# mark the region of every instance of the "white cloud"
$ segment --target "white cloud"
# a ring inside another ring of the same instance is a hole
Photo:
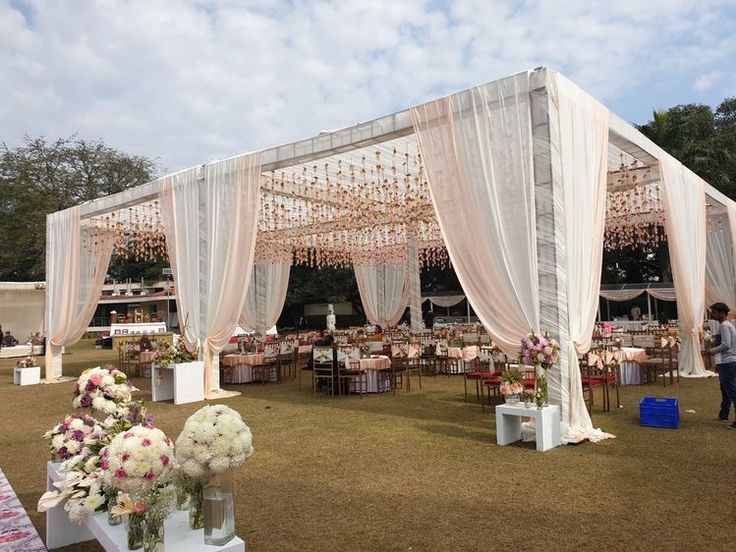
[[[83,137],[101,137],[118,148],[159,158],[165,167],[172,170],[211,159],[269,146],[385,114],[437,96],[543,64],[558,69],[605,102],[639,89],[646,92],[652,83],[675,87],[684,79],[703,91],[714,83],[706,80],[730,61],[736,49],[728,32],[726,2],[692,0],[592,2],[585,0],[537,0],[519,1],[453,0],[445,9],[432,0],[313,1],[299,0],[265,1],[71,0],[60,2],[0,0],[0,71],[7,91],[0,105],[0,140],[17,144],[24,134],[54,137],[78,132]]]
[[[705,74],[700,75],[695,81],[693,85],[693,89],[700,92],[710,89],[721,76],[721,73],[717,71],[713,71]]]

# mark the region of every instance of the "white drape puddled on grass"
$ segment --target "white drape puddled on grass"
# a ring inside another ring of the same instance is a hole
[[[643,289],[638,289],[634,290],[601,290],[599,295],[605,299],[618,302],[624,302],[632,300],[644,293],[647,290]]]
[[[521,340],[531,329],[539,330],[539,288],[538,284],[531,119],[529,103],[529,76],[524,73],[410,109],[422,156],[434,207],[450,259],[463,289],[474,310],[494,341],[506,354],[517,355]]]
[[[46,298],[46,330],[47,342],[45,364],[45,373],[47,381],[61,376],[61,348],[75,343],[86,331],[98,304],[114,245],[112,236],[91,235],[83,242],[79,206],[47,215]]]
[[[205,365],[205,397],[219,388],[215,357],[231,337],[241,313],[253,265],[258,217],[261,161],[260,153],[246,156],[213,163],[204,167],[202,180],[198,178],[200,169],[191,169],[165,178],[161,184],[161,215],[177,292],[177,305],[180,322],[185,325],[183,336],[188,348],[193,350],[200,341]]]
[[[290,264],[284,263],[256,263],[253,268],[245,302],[240,316],[239,323],[245,330],[257,332],[263,334],[275,325],[282,311],[287,294],[290,271]]]
[[[606,437],[601,431],[594,429],[584,401],[578,356],[589,352],[599,301],[605,223],[609,119],[608,109],[561,75],[554,73],[558,98],[560,145],[560,157],[564,202],[564,226],[569,342],[560,344],[563,354],[567,353],[568,363],[562,363],[560,386],[563,425],[567,425],[568,438],[583,437],[594,440]]]
[[[383,327],[396,324],[401,318],[407,306],[409,290],[408,281],[408,274],[405,268],[386,264],[376,264],[374,265],[354,265],[354,271],[363,307],[370,324],[377,324]]]
[[[736,275],[734,271],[734,262],[733,249],[731,243],[730,229],[728,227],[709,231],[707,235],[706,267],[705,278],[705,294],[706,306],[718,302],[726,303],[731,309],[736,308]]]
[[[679,369],[682,375],[694,377],[705,377],[710,374],[705,370],[700,350],[699,336],[705,312],[706,219],[705,196],[705,182],[661,149],[658,155],[664,194],[663,203],[665,215],[665,227],[678,306],[678,316],[682,345],[679,355]]]

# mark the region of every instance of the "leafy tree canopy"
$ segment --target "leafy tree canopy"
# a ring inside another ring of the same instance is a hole
[[[0,252],[0,280],[22,281],[31,280],[43,280],[45,276],[45,251],[46,215],[92,199],[115,193],[150,180],[153,176],[156,168],[155,162],[145,157],[127,154],[110,147],[100,140],[83,140],[73,136],[51,142],[43,138],[26,138],[20,147],[12,148],[4,143],[0,149],[0,235],[4,241]]]

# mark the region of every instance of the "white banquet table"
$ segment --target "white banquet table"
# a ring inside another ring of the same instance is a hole
[[[253,366],[262,365],[264,361],[264,353],[253,353],[251,354],[235,354],[225,355],[222,362],[223,366],[223,383],[234,384],[253,382]],[[276,372],[269,374],[271,381],[276,381]]]
[[[391,367],[391,362],[389,357],[384,355],[373,355],[369,358],[360,358],[360,370],[364,372],[367,380],[366,393],[376,393],[390,391],[390,383],[387,378],[381,378],[380,371]],[[358,392],[357,383],[350,381],[350,392]]]
[[[619,353],[616,353],[619,364],[619,381],[620,385],[641,385],[641,374],[640,363],[648,359],[645,349],[633,347],[623,347]]]

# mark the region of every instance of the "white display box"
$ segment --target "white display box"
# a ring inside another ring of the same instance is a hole
[[[47,511],[46,532],[46,544],[49,550],[94,539],[107,551],[123,552],[128,550],[124,523],[113,527],[107,523],[107,512],[99,512],[86,518],[82,524],[78,525],[70,522],[62,503]],[[165,532],[164,549],[168,552],[245,552],[246,548],[244,541],[238,537],[221,546],[204,545],[204,529],[190,530],[188,524],[188,513],[184,511],[174,511],[165,522]],[[47,490],[56,490],[51,484],[60,477],[58,473],[58,463],[49,462],[47,468]]]
[[[165,369],[155,363],[151,371],[151,378],[152,400],[157,401],[173,400],[176,405],[200,401],[204,401],[204,361],[194,361],[186,363],[169,365]]]
[[[560,410],[558,405],[550,405],[539,409],[534,405],[528,408],[522,403],[516,404],[505,404],[496,406],[496,416],[497,444],[503,446],[512,443],[521,439],[521,417],[531,417],[535,420],[536,443],[537,451],[544,452],[561,444],[560,420]]]
[[[32,366],[30,367],[14,367],[14,384],[24,386],[38,384],[40,383],[41,366]]]

